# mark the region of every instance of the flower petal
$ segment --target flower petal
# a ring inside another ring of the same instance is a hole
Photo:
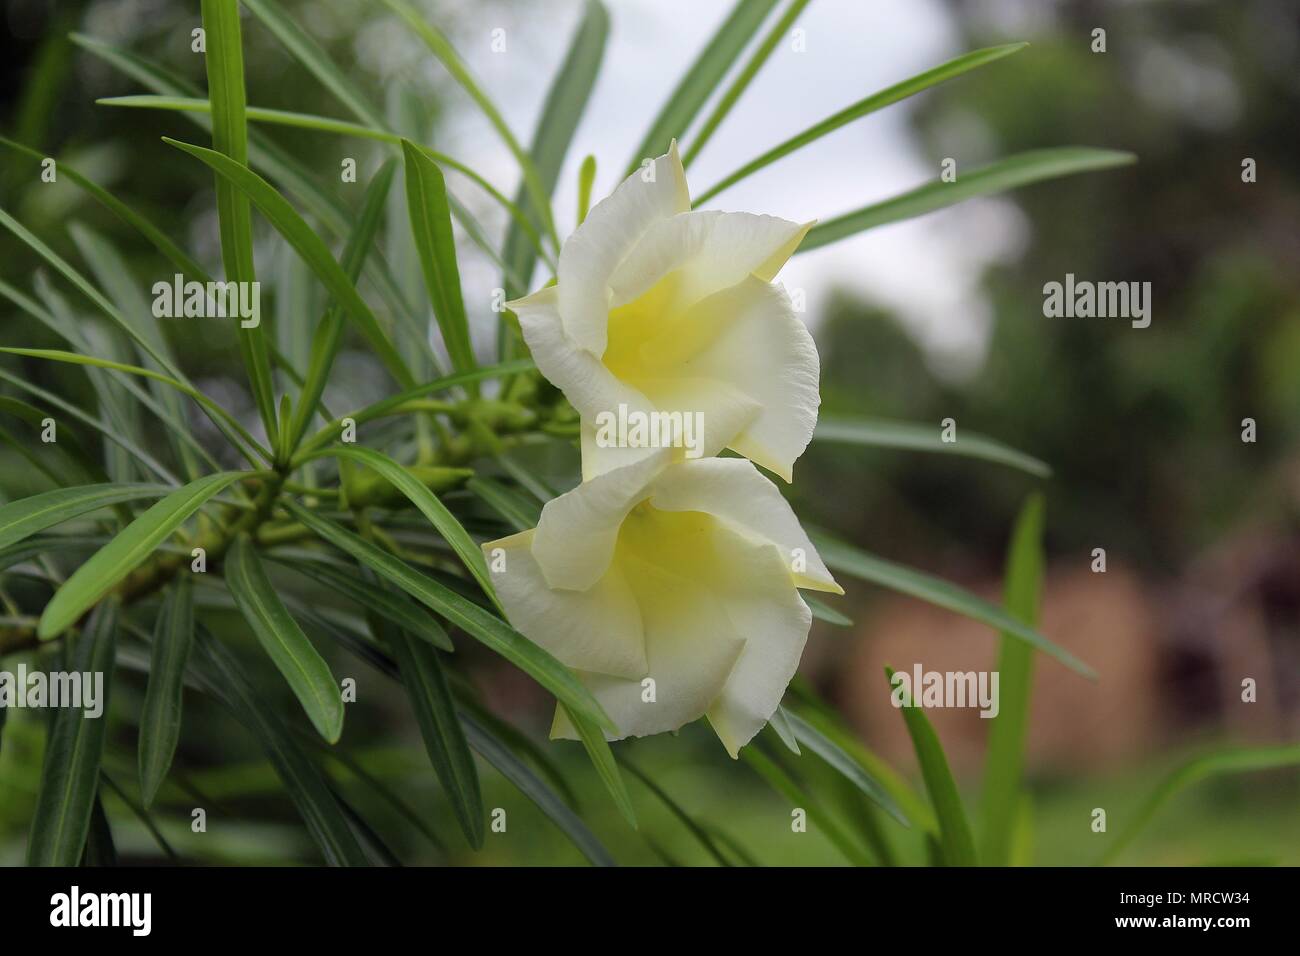
[[[675,140],[668,153],[652,161],[653,181],[647,182],[644,168],[632,174],[608,197],[591,209],[586,219],[563,244],[558,263],[558,301],[565,331],[571,340],[597,357],[603,355],[607,341],[607,322],[610,303],[610,280],[618,266],[653,224],[689,209],[689,193]]]
[[[749,461],[738,459],[707,458],[683,463],[664,470],[655,483],[650,501],[655,508],[673,511],[697,511],[711,514],[741,533],[776,546],[795,585],[812,590],[843,594],[778,488],[761,474]],[[791,570],[798,561],[802,571]]]
[[[494,584],[512,622],[519,631],[571,668],[638,680],[646,674],[647,665],[639,607],[633,593],[619,568],[613,568],[592,587],[582,592],[549,588],[531,551],[535,532],[530,530],[482,545],[489,567],[494,567],[496,557],[504,557],[504,569],[494,573]],[[499,548],[505,555],[493,554]]]
[[[609,279],[613,294],[611,305],[616,307],[637,299],[670,273],[676,273],[675,308],[686,308],[705,297],[735,285],[751,275],[770,282],[814,223],[799,224],[777,217],[739,212],[708,211],[685,212],[653,224]]]

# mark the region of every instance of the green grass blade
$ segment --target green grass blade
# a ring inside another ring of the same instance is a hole
[[[586,0],[582,17],[565,56],[547,93],[532,141],[530,152],[542,186],[550,196],[553,192],[566,154],[590,96],[601,65],[608,36],[609,16],[601,0]],[[520,279],[514,282],[507,274],[507,298],[517,298],[531,291],[527,286],[536,262],[536,251],[519,223],[512,222],[504,244],[503,257],[510,271]],[[528,200],[528,189],[522,184],[515,198],[515,204],[525,209],[527,217],[541,228],[545,227],[544,211]]]
[[[504,743],[474,717],[462,711],[460,718],[471,747],[537,806],[569,839],[592,864],[598,866],[615,866],[615,860],[583,822],[545,782]]]
[[[101,703],[105,712],[92,719],[80,708],[59,708],[52,721],[28,843],[27,866],[76,866],[80,861],[89,830],[98,788],[101,761],[108,722],[107,700],[114,662],[118,610],[115,604],[107,603],[96,610],[76,645],[69,669],[82,674],[102,674],[104,681]]]
[[[624,819],[633,829],[637,829],[637,821],[631,799],[608,742],[599,728],[590,720],[564,707],[564,712],[577,731],[580,739],[599,777]]]
[[[956,182],[933,181],[887,200],[871,205],[815,226],[795,253],[807,252],[871,228],[923,215],[977,196],[990,195],[1048,179],[1128,165],[1137,160],[1132,153],[1085,147],[1057,147],[1020,153],[960,174]]]
[[[1010,864],[1018,810],[1022,805],[1021,780],[1033,674],[1033,648],[1007,634],[1001,635],[998,664],[1000,704],[998,714],[990,720],[981,805],[980,861],[987,866],[1004,866]],[[1043,552],[1044,500],[1040,493],[1027,498],[1014,527],[1006,561],[1004,603],[1008,613],[1030,627],[1037,623],[1045,561]]]
[[[191,660],[207,686],[225,702],[234,716],[251,730],[274,767],[313,839],[330,865],[367,866],[369,861],[320,768],[308,757],[283,725],[274,707],[268,705],[230,652],[200,626]]]
[[[252,201],[283,237],[294,247],[336,300],[342,304],[364,337],[399,384],[408,387],[414,384],[406,365],[381,328],[376,318],[344,271],[334,259],[325,243],[282,196],[266,181],[246,167],[217,152],[164,137],[164,141],[194,156],[215,170],[221,179],[229,182]]]
[[[201,10],[206,39],[205,60],[210,101],[212,105],[212,148],[239,165],[248,163],[247,127],[244,112],[246,103],[238,0],[201,0]],[[248,198],[230,182],[218,176],[216,182],[217,208],[223,263],[227,280],[249,285],[256,280],[253,252],[251,211]],[[241,352],[249,375],[252,393],[271,446],[276,447],[278,438],[275,401],[265,326],[246,328],[241,323],[238,333]]]
[[[792,0],[765,36],[727,90],[722,94],[714,108],[692,138],[691,144],[682,157],[683,168],[688,167],[735,105],[776,48],[786,36],[799,16],[811,0]]]
[[[691,123],[721,83],[733,64],[757,32],[775,4],[777,0],[738,0],[731,12],[669,96],[628,164],[625,175],[629,175],[639,167],[643,160],[666,153],[672,139],[683,137]]]
[[[938,823],[940,847],[945,861],[949,866],[972,866],[976,864],[974,840],[943,750],[936,734],[920,706],[915,704],[904,694],[903,705],[900,710],[906,725]],[[886,674],[892,685],[894,670],[886,666]]]
[[[444,178],[436,163],[412,143],[404,140],[402,144],[405,163],[405,182],[411,228],[432,307],[455,372],[471,372],[476,366],[462,294],[459,271]],[[477,395],[477,384],[469,389]]]
[[[336,743],[341,736],[344,718],[344,708],[339,687],[326,663],[281,602],[249,538],[241,534],[230,547],[225,560],[225,582],[245,620],[302,705],[313,725],[327,742]]]
[[[1235,749],[1207,755],[1190,760],[1167,776],[1156,788],[1128,823],[1115,837],[1098,863],[1110,863],[1125,849],[1161,808],[1167,802],[1187,787],[1209,777],[1295,767],[1300,767],[1300,744]]]
[[[817,442],[918,451],[964,456],[1003,464],[1039,477],[1048,477],[1051,473],[1050,466],[1040,460],[1002,444],[994,439],[960,429],[954,442],[941,441],[941,427],[874,419],[831,418],[819,419],[813,438]]]
[[[832,740],[798,714],[784,708],[778,708],[784,715],[796,739],[854,785],[866,796],[903,826],[910,826],[909,820],[882,784],[873,777],[859,762],[855,760]]]
[[[43,640],[57,636],[78,620],[83,613],[99,601],[133,570],[150,556],[154,549],[211,498],[249,473],[223,472],[201,478],[173,492],[149,508],[83,564],[64,582],[44,609],[38,627],[38,637]]]
[[[1004,610],[950,582],[867,553],[819,532],[812,537],[827,566],[852,576],[928,602],[993,627],[1037,648],[1083,676],[1095,679],[1096,673],[1092,668],[1030,627],[1017,620]]]
[[[696,204],[702,203],[752,174],[849,123],[969,71],[1001,59],[1026,47],[1028,43],[1012,43],[970,52],[862,99],[774,147],[729,175],[695,199]]]
[[[475,80],[466,65],[444,33],[426,21],[406,0],[382,0],[418,36],[458,83],[470,96],[497,132],[520,166],[525,188],[536,207],[540,210],[547,233],[558,250],[559,244],[548,196],[532,159],[523,149],[497,108]]]
[[[182,720],[183,681],[193,639],[192,577],[183,574],[168,594],[157,619],[151,651],[151,661],[145,698],[141,709],[138,754],[141,799],[145,808],[151,806],[158,790],[169,771],[179,738]]]
[[[41,493],[0,506],[0,549],[4,549],[34,534],[69,520],[105,507],[135,500],[163,497],[175,489],[160,485],[131,485],[98,484],[58,489]]]
[[[347,570],[324,562],[281,559],[275,559],[280,563],[309,578],[333,592],[360,606],[435,647],[448,652],[454,651],[454,645],[437,621],[404,596],[390,590],[369,585],[358,581],[354,570]]]
[[[354,446],[339,446],[325,451],[321,454],[361,464],[378,473],[410,500],[432,524],[457,554],[493,604],[501,610],[482,551],[455,517],[430,490],[396,461],[372,449]]]
[[[431,765],[448,796],[460,826],[469,844],[476,849],[482,848],[485,834],[484,809],[478,773],[436,649],[387,624],[372,619],[372,624],[397,663],[401,678],[409,696]]]
[[[526,672],[569,707],[596,720],[605,729],[617,733],[617,728],[582,683],[551,655],[516,631],[505,622],[434,579],[415,570],[402,561],[342,527],[321,517],[289,500],[284,504],[292,515],[314,533],[400,588]]]

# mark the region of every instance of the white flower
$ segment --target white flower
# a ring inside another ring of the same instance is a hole
[[[728,447],[790,481],[793,465],[810,440],[817,419],[819,364],[815,346],[782,287],[771,281],[811,227],[764,215],[691,210],[684,172],[674,143],[669,152],[631,176],[594,208],[561,249],[556,285],[507,305],[518,314],[525,339],[542,374],[563,391],[582,417],[583,477],[589,478],[646,456],[646,448],[612,447],[596,440],[597,416],[618,414],[621,405],[632,413],[677,412],[701,423],[703,432],[689,457],[712,456]]]
[[[671,450],[659,450],[634,463],[599,475],[545,505],[537,528],[482,545],[500,597],[515,627],[576,672],[620,729],[617,739],[667,732],[705,715],[733,758],[772,716],[798,666],[812,618],[797,588],[842,593],[777,488],[747,460],[711,458],[673,462]],[[577,732],[558,708],[551,736],[574,738]]]

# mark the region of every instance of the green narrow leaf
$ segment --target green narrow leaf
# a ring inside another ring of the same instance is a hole
[[[817,225],[808,234],[795,253],[804,253],[874,227],[915,217],[979,196],[992,194],[1049,179],[1132,164],[1137,159],[1132,153],[1084,147],[1058,147],[1024,152],[960,174],[956,182],[933,181],[910,191]]]
[[[1001,635],[998,665],[1000,710],[990,721],[981,804],[982,833],[980,860],[986,866],[1004,866],[1010,863],[1018,810],[1023,806],[1021,782],[1033,673],[1033,648],[1007,634]],[[1044,501],[1040,493],[1028,497],[1016,521],[1006,559],[1004,604],[1008,613],[1028,626],[1036,626],[1044,571],[1043,543]]]
[[[701,825],[675,800],[650,777],[625,758],[619,762],[634,776],[679,820],[720,866],[729,868],[732,864],[720,850],[705,828]]]
[[[341,446],[326,450],[320,454],[360,463],[375,471],[405,495],[432,524],[457,554],[493,604],[504,613],[494,589],[482,551],[455,517],[430,490],[400,464],[385,455],[372,449],[355,446]]]
[[[540,210],[549,235],[556,249],[559,245],[548,197],[532,159],[523,149],[499,111],[470,74],[469,70],[446,36],[438,28],[428,23],[406,0],[382,0],[386,5],[403,20],[425,44],[459,84],[470,96],[492,125],[520,165],[525,187],[536,208]]]
[[[783,41],[797,19],[811,0],[791,0],[778,20],[773,25],[732,83],[718,101],[712,112],[694,135],[690,147],[682,157],[683,168],[688,167],[731,110],[779,44]]]
[[[797,756],[802,754],[793,728],[790,723],[787,713],[783,708],[779,707],[768,720],[769,725],[785,747]]]
[[[526,672],[572,709],[595,719],[602,728],[617,734],[617,727],[575,675],[548,653],[516,631],[505,622],[434,579],[415,570],[402,561],[342,527],[291,501],[285,501],[286,509],[311,531],[408,593]]]
[[[969,71],[996,61],[1019,51],[1029,44],[1021,42],[1002,45],[970,52],[862,99],[774,147],[728,176],[696,198],[693,202],[700,204],[754,173],[849,123]]]
[[[1048,477],[1051,473],[1050,466],[1038,459],[1016,450],[988,437],[962,429],[958,431],[955,442],[941,441],[941,427],[874,419],[830,418],[819,419],[813,438],[818,442],[930,452],[977,458],[1006,465],[1039,477]]]
[[[621,815],[633,829],[637,829],[637,821],[631,799],[608,742],[599,728],[590,720],[563,707],[566,716],[574,726],[599,778],[610,794]]]
[[[478,497],[509,522],[519,531],[527,530],[536,526],[540,518],[540,510],[532,499],[492,479],[473,477],[466,484],[466,488]]]
[[[76,517],[112,505],[135,500],[163,497],[174,489],[159,485],[133,485],[98,484],[57,489],[35,495],[0,506],[0,549],[4,549],[36,533]]]
[[[250,729],[274,766],[310,833],[330,865],[369,866],[369,861],[320,768],[309,759],[281,723],[274,708],[266,704],[231,653],[200,626],[192,655],[194,668],[204,682],[227,706],[235,717]]]
[[[178,489],[149,508],[83,564],[62,585],[44,609],[38,627],[38,638],[47,640],[60,634],[79,619],[82,614],[107,594],[134,569],[151,555],[155,548],[211,498],[235,482],[249,475],[244,472],[223,472],[201,478]]]
[[[910,826],[910,822],[883,785],[867,772],[865,768],[819,730],[793,711],[781,707],[777,710],[783,714],[797,740],[829,765],[903,826]]]
[[[595,155],[589,154],[584,159],[579,170],[578,198],[576,222],[580,226],[585,220],[591,207],[591,198],[597,167]]]
[[[71,656],[70,670],[83,674],[101,675],[103,680],[102,711],[98,717],[89,717],[82,708],[60,708],[52,721],[28,843],[27,866],[76,866],[80,860],[90,827],[92,813],[98,790],[100,767],[108,719],[108,692],[114,663],[118,608],[113,602],[100,606],[91,617]]]
[[[861,579],[922,600],[986,624],[1026,642],[1053,657],[1082,676],[1095,679],[1096,673],[1091,667],[998,607],[949,582],[867,553],[823,534],[812,535],[817,548],[828,567]]]
[[[336,300],[341,303],[360,331],[399,384],[408,388],[414,384],[405,363],[383,331],[374,315],[323,242],[284,198],[270,184],[242,164],[234,162],[221,153],[164,137],[165,142],[194,156],[215,170],[221,179],[229,182],[252,201],[283,237],[294,247]]]
[[[247,127],[244,112],[246,103],[238,0],[201,0],[202,21],[206,36],[205,60],[210,101],[212,105],[212,148],[240,166],[248,163]],[[216,181],[217,209],[223,261],[227,280],[249,285],[256,280],[253,252],[251,211],[248,198],[219,175]],[[263,324],[246,329],[241,322],[238,335],[255,402],[272,448],[277,444],[277,422],[268,348]]]
[[[1300,767],[1300,745],[1285,745],[1235,749],[1194,758],[1173,771],[1161,782],[1124,827],[1115,837],[1099,861],[1102,865],[1113,861],[1132,841],[1163,805],[1188,786],[1212,776],[1256,772],[1266,770]]]
[[[344,708],[339,687],[325,662],[279,599],[251,542],[246,535],[239,535],[230,547],[225,560],[225,578],[227,586],[245,620],[302,705],[312,723],[323,738],[335,744],[341,736],[344,718]]]
[[[625,175],[632,175],[644,159],[666,153],[672,139],[683,137],[692,121],[718,87],[733,64],[757,32],[775,4],[777,0],[738,0],[731,12],[669,96],[629,162]]]
[[[411,701],[430,762],[449,799],[464,835],[474,849],[481,848],[485,837],[484,810],[478,774],[436,648],[414,639],[391,625],[372,617],[372,626],[392,653]]]
[[[804,593],[801,597],[810,609],[814,618],[838,627],[850,627],[854,624],[852,620],[823,601]]]
[[[827,838],[845,857],[851,864],[858,866],[870,866],[871,860],[847,835],[817,797],[802,787],[787,770],[756,746],[747,746],[740,751],[740,756],[771,788],[788,802],[791,808],[800,807],[805,809],[814,824],[824,832]]]
[[[583,14],[566,54],[548,90],[531,144],[530,155],[537,169],[542,187],[549,195],[553,194],[562,165],[599,73],[609,30],[608,14],[601,0],[586,0]],[[528,286],[537,258],[536,251],[520,224],[512,222],[505,241],[503,256],[509,271],[519,278],[514,282],[507,275],[507,298],[514,299],[531,292]],[[514,201],[538,227],[545,228],[544,212],[530,201],[526,186],[521,184]]]
[[[558,827],[594,866],[614,866],[615,862],[607,850],[581,820],[548,785],[509,748],[474,717],[462,710],[460,718],[470,745],[501,774],[526,796]]]
[[[349,570],[323,562],[280,559],[271,554],[273,559],[315,581],[341,596],[380,616],[403,630],[440,649],[449,652],[454,651],[454,645],[437,621],[404,596],[388,590],[363,583],[356,578],[355,569]]]
[[[170,768],[181,730],[184,674],[188,662],[194,629],[191,577],[183,574],[168,594],[157,618],[151,651],[151,660],[146,693],[140,716],[140,737],[138,747],[141,799],[145,808],[150,807]]]
[[[291,452],[296,450],[320,400],[336,355],[341,346],[345,311],[337,302],[332,302],[314,334],[308,365],[291,428],[288,446]],[[342,266],[349,279],[356,283],[382,220],[384,207],[395,171],[395,163],[387,162],[375,174],[368,188],[361,215],[348,241],[343,257]]]
[[[463,299],[445,183],[441,170],[423,151],[407,140],[402,140],[405,165],[405,182],[410,223],[427,289],[443,339],[455,371],[471,372],[476,366]],[[477,385],[473,384],[469,390],[477,395]]]
[[[901,711],[914,748],[938,823],[940,847],[946,864],[950,866],[972,866],[976,864],[974,841],[961,802],[957,788],[938,738],[920,706],[913,703],[904,690]],[[885,667],[892,693],[898,693],[893,684],[894,672],[891,667]]]
[[[381,128],[385,126],[383,116],[358,86],[330,60],[325,50],[283,10],[275,0],[243,0],[244,4],[313,76],[361,121]]]

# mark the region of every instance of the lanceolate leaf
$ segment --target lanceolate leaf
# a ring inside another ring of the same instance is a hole
[[[593,88],[602,61],[609,28],[609,16],[601,0],[586,0],[583,15],[564,59],[555,74],[540,115],[530,150],[543,189],[549,194],[553,193],[564,159]],[[519,277],[519,283],[508,279],[507,298],[518,298],[531,290],[527,288],[536,260],[536,250],[519,224],[512,221],[504,247],[504,258],[509,270]],[[514,200],[538,226],[544,226],[543,214],[528,199],[528,191],[522,184]]]
[[[867,553],[823,534],[813,534],[814,541],[824,561],[833,569],[917,598],[986,624],[1028,643],[1048,654],[1083,676],[1095,679],[1095,671],[1072,654],[1049,640],[1002,609],[949,582]]]
[[[907,727],[937,819],[940,833],[940,845],[946,864],[953,866],[973,866],[976,862],[974,842],[955,783],[936,733],[920,707],[905,693],[900,710]],[[892,686],[894,671],[887,667],[886,672]]]
[[[267,182],[242,164],[234,162],[220,153],[164,137],[164,141],[196,157],[214,169],[222,179],[228,181],[250,199],[271,223],[298,252],[330,292],[344,307],[360,331],[394,377],[405,388],[414,384],[404,362],[380,327],[378,321],[323,242],[284,198]]]
[[[171,765],[179,737],[182,715],[183,682],[193,637],[192,578],[183,574],[168,594],[158,615],[154,633],[147,689],[140,717],[140,736],[138,748],[141,800],[146,808],[150,806]]]
[[[97,793],[107,722],[108,691],[114,662],[118,610],[114,603],[106,603],[95,612],[77,643],[68,670],[85,675],[99,675],[103,681],[101,698],[96,704],[103,712],[90,717],[84,708],[70,707],[59,708],[52,722],[28,844],[27,863],[32,866],[76,866],[80,860],[90,826],[92,812]]]
[[[1132,153],[1084,147],[1058,147],[1020,153],[979,168],[959,173],[956,182],[934,181],[897,196],[814,226],[795,253],[804,253],[874,227],[915,217],[961,202],[972,197],[997,193],[1047,179],[1127,165],[1136,161]]]
[[[1010,863],[1018,809],[1022,804],[1020,788],[1032,682],[1034,648],[1004,633],[1000,641],[998,666],[1000,706],[997,715],[990,720],[982,800],[981,864],[998,867]],[[1042,541],[1045,508],[1041,494],[1033,495],[1026,501],[1016,522],[1006,560],[1004,604],[1009,613],[1030,627],[1036,625],[1042,585],[1044,559]]]
[[[461,372],[473,371],[475,363],[462,294],[454,240],[444,178],[436,163],[411,142],[404,140],[402,145],[405,162],[405,180],[410,222],[426,286],[443,339],[455,370]],[[477,383],[470,385],[470,392],[477,393]]]
[[[577,711],[593,718],[605,729],[617,733],[617,728],[583,684],[563,665],[496,616],[355,534],[289,500],[285,506],[295,518],[324,540],[334,545],[423,603],[528,673],[561,701]]]
[[[784,708],[779,708],[798,742],[818,756],[848,780],[902,825],[909,826],[909,821],[882,785],[867,773],[865,769],[835,743],[796,713]]]
[[[417,641],[393,626],[372,618],[372,623],[393,655],[410,698],[431,764],[451,803],[461,828],[472,848],[481,848],[485,836],[484,811],[478,775],[437,651],[426,643]]]
[[[225,564],[225,581],[246,622],[287,682],[321,736],[331,743],[337,742],[343,730],[344,708],[339,687],[325,662],[279,599],[250,540],[241,534],[227,552]]]
[[[611,749],[602,732],[592,721],[565,708],[564,712],[577,731],[582,742],[600,779],[610,794],[623,817],[634,830],[637,826],[635,811]]]
[[[691,122],[711,96],[776,4],[776,0],[738,0],[731,12],[668,98],[628,165],[625,175],[629,175],[639,167],[643,159],[661,155],[667,151],[671,140],[684,136]]]
[[[540,510],[532,498],[517,492],[491,479],[475,477],[470,479],[466,484],[467,488],[520,531],[535,527],[538,523],[540,516]]]
[[[454,651],[454,646],[444,630],[431,615],[404,595],[364,583],[357,578],[355,568],[345,569],[319,561],[291,561],[282,559],[285,565],[314,580],[336,593],[380,616],[403,630],[440,649],[449,652]]]
[[[227,704],[233,715],[250,729],[270,759],[310,832],[330,866],[368,866],[369,862],[321,770],[306,755],[282,724],[274,708],[267,705],[229,651],[201,628],[194,647],[193,661],[196,672],[202,676],[205,685]]]
[[[200,508],[205,502],[249,473],[225,472],[203,477],[173,492],[143,513],[82,565],[59,589],[45,608],[38,626],[38,636],[43,640],[57,636],[78,620],[83,613],[99,601],[133,570],[153,553],[154,549]]]
[[[1004,58],[1026,47],[1027,43],[1013,43],[970,52],[862,99],[774,147],[707,190],[694,200],[697,204],[703,202],[772,163],[847,124],[964,73]]]
[[[130,485],[98,484],[52,490],[0,506],[0,549],[6,548],[36,533],[71,519],[107,506],[140,499],[161,497],[173,490],[163,485]]]
[[[1046,463],[1002,444],[993,439],[961,429],[956,433],[954,442],[942,441],[941,427],[873,419],[853,419],[832,417],[819,419],[813,440],[823,444],[832,443],[921,451],[971,457],[1007,465],[1040,477],[1048,477],[1052,470]]]
[[[327,455],[362,464],[381,475],[408,498],[429,520],[461,559],[494,605],[500,608],[481,549],[471,538],[460,523],[432,492],[398,463],[373,449],[353,446],[339,446],[322,453]]]
[[[247,165],[248,153],[242,49],[238,0],[201,0],[203,27],[206,33],[205,61],[212,113],[212,148],[236,164]],[[256,280],[253,254],[251,213],[248,198],[229,182],[217,177],[216,194],[223,262],[227,280],[249,285]],[[248,370],[253,395],[272,447],[277,442],[275,406],[265,326],[244,327],[241,322],[238,335],[242,354]]]

